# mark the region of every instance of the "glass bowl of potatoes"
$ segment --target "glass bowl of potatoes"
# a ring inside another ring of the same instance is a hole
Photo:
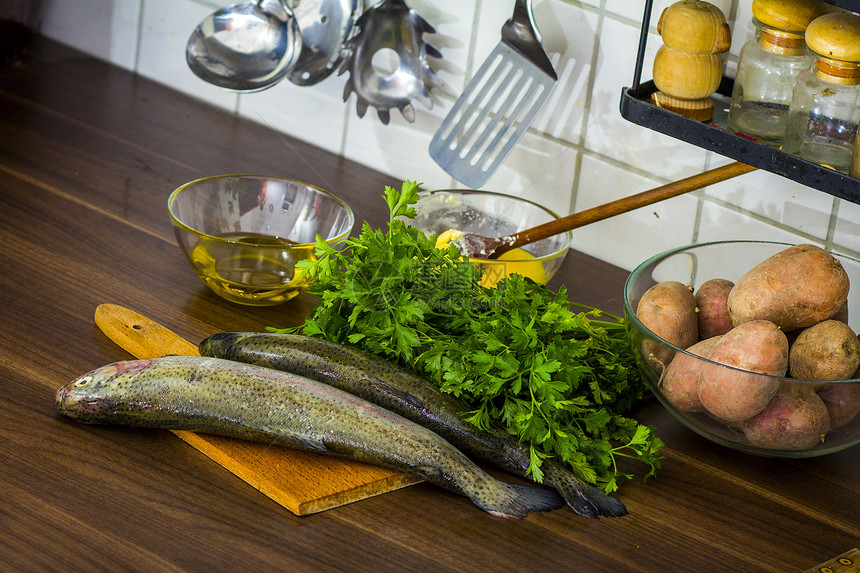
[[[647,385],[662,404],[679,422],[711,441],[744,452],[769,457],[802,458],[832,453],[860,444],[860,260],[824,250],[818,245],[741,240],[702,243],[671,249],[646,260],[629,275],[624,289],[624,310],[631,347]]]

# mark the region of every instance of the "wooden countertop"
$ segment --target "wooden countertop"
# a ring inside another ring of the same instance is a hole
[[[27,61],[0,70],[0,400],[0,559],[9,570],[306,571],[803,571],[860,545],[860,449],[799,461],[765,459],[729,452],[683,428],[654,402],[643,404],[636,417],[656,427],[666,446],[662,471],[655,480],[626,482],[618,495],[631,513],[625,518],[588,520],[565,509],[513,521],[490,517],[459,496],[422,484],[310,516],[297,518],[168,432],[85,426],[57,417],[52,396],[58,387],[92,368],[130,357],[95,328],[92,314],[99,303],[116,303],[139,311],[194,342],[218,330],[252,330],[298,323],[312,303],[305,297],[268,309],[235,306],[211,294],[191,271],[175,243],[166,210],[167,196],[180,184],[205,175],[246,172],[289,176],[322,186],[347,198],[359,217],[381,225],[380,193],[393,179],[214,108],[135,75],[46,40],[38,40]],[[573,251],[552,286],[567,284],[573,300],[620,313],[624,272]]]

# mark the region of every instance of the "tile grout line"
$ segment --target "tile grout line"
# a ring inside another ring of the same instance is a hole
[[[135,74],[139,74],[139,69],[144,30],[143,29],[143,23],[145,7],[145,2],[148,0],[141,0],[138,6],[137,25],[137,35],[135,43],[135,48],[133,70]]]
[[[592,48],[589,73],[588,75],[585,99],[583,106],[581,130],[577,143],[579,150],[576,156],[573,179],[570,190],[569,213],[575,212],[575,208],[579,193],[579,184],[581,180],[582,160],[586,150],[586,141],[589,125],[588,119],[590,115],[596,73],[599,57],[600,38],[605,17],[605,8],[606,0],[600,0],[600,7]]]

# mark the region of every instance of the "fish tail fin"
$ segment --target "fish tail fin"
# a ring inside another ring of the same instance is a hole
[[[579,515],[591,518],[606,517],[618,517],[627,515],[627,510],[623,503],[600,489],[582,480],[561,465],[546,461],[544,465],[544,483],[555,488],[561,495],[569,506]]]
[[[483,504],[476,501],[477,505],[494,516],[515,519],[520,519],[532,512],[539,512],[555,510],[563,506],[565,502],[561,496],[554,490],[537,486],[502,483],[502,489],[495,504]]]

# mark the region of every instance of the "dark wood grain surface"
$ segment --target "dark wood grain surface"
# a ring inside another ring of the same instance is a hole
[[[225,302],[207,290],[185,262],[175,242],[166,211],[168,193],[182,183],[205,175],[247,172],[289,176],[316,184],[346,197],[360,217],[379,225],[382,187],[400,182],[192,99],[130,73],[42,39],[26,61],[0,69],[0,570],[151,571],[275,570],[288,571],[804,571],[860,544],[860,451],[856,448],[821,458],[793,461],[758,458],[727,451],[684,429],[653,402],[644,403],[635,415],[655,427],[666,444],[663,469],[655,480],[627,482],[618,494],[631,513],[627,518],[588,520],[564,509],[515,521],[493,518],[459,496],[422,484],[311,516],[297,518],[168,432],[78,425],[57,416],[52,405],[55,389],[92,368],[129,357],[94,326],[93,313],[101,302],[117,303],[145,314],[194,342],[220,330],[252,330],[298,323],[313,303],[304,296],[274,309],[242,307]],[[619,312],[625,272],[572,251],[552,285],[567,284],[573,300]]]

